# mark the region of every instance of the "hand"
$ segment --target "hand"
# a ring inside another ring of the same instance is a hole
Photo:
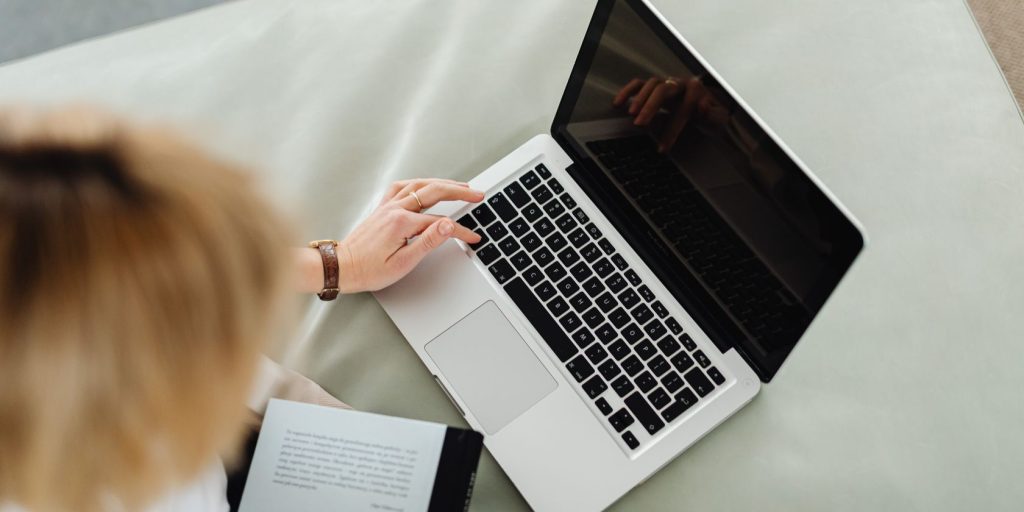
[[[665,79],[653,77],[646,80],[636,78],[627,83],[618,93],[613,100],[613,106],[621,107],[632,97],[632,101],[628,108],[629,115],[634,116],[634,126],[648,126],[664,105],[670,111],[671,117],[661,134],[657,136],[659,152],[665,152],[670,149],[695,113],[705,114],[712,110],[717,104],[715,99],[696,76],[682,82],[672,78]]]
[[[421,206],[411,194],[415,191],[425,210],[442,201],[464,201],[476,203],[483,200],[484,193],[469,188],[468,184],[445,179],[415,179],[395,182],[390,186],[374,212],[354,229],[340,244],[338,251],[340,270],[339,285],[343,293],[378,290],[387,287],[406,275],[431,251],[453,237],[468,243],[479,242],[480,236],[448,218],[420,213]]]

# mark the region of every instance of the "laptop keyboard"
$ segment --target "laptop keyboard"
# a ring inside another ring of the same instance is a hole
[[[587,147],[646,215],[730,312],[757,341],[768,348],[789,344],[810,321],[806,312],[786,288],[724,221],[684,174],[664,155],[658,153],[654,141],[645,135],[587,142]]]
[[[631,451],[641,445],[634,430],[640,429],[653,437],[726,380],[618,251],[547,168],[542,163],[524,173],[457,221],[482,236],[479,243],[469,245],[481,262],[536,329],[582,392]]]

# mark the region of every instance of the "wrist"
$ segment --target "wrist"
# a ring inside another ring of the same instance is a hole
[[[298,282],[297,291],[304,293],[318,293],[323,289],[324,283],[324,265],[319,250],[315,248],[306,247],[294,250],[296,260],[298,264]]]

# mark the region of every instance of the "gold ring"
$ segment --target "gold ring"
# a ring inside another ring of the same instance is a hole
[[[415,191],[411,191],[410,194],[415,200],[420,210],[424,209],[423,205],[418,195]]]
[[[679,84],[677,81],[671,78],[668,78],[664,80],[664,84],[674,86],[678,86]]]

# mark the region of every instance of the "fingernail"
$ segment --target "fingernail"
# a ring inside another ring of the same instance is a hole
[[[439,231],[441,235],[447,236],[452,233],[454,227],[451,221],[445,220],[447,221],[443,221],[439,227]]]

